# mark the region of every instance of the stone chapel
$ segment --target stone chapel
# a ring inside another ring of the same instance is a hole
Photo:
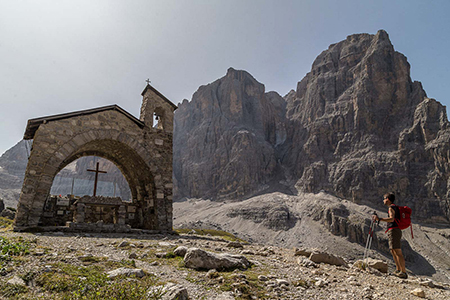
[[[78,201],[77,206],[73,208],[74,218],[65,225],[65,230],[108,231],[126,231],[132,228],[164,232],[172,231],[172,162],[173,122],[174,110],[178,107],[148,83],[141,94],[143,98],[139,119],[117,105],[112,105],[85,110],[37,118],[28,120],[24,136],[25,140],[33,140],[14,225],[15,231],[30,230],[37,227],[51,226],[51,222],[62,209],[69,211],[69,201],[58,201],[56,209],[47,209],[53,179],[65,166],[83,156],[97,156],[110,160],[119,168],[129,185],[132,196],[132,203],[123,203],[115,198],[111,200],[95,197]],[[86,224],[85,209],[106,206],[113,210],[114,219],[108,224],[98,223]]]

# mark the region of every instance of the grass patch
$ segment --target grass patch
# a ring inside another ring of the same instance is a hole
[[[39,274],[35,280],[36,285],[41,287],[45,291],[50,293],[57,299],[109,299],[143,299],[149,289],[157,284],[157,279],[153,276],[148,275],[142,278],[133,277],[108,279],[106,272],[110,269],[100,264],[82,267],[78,267],[70,264],[59,263],[54,266],[55,271]],[[149,299],[160,299],[162,295],[159,294],[155,288],[155,292],[151,295]]]
[[[123,259],[120,261],[106,261],[105,266],[110,269],[115,269],[123,267],[128,268],[136,268],[136,264],[134,260],[129,260]]]
[[[18,241],[13,241],[3,237],[0,237],[0,252],[1,256],[18,256],[25,255],[29,254],[30,242],[26,241],[22,238],[21,237],[16,240]]]
[[[8,239],[0,236],[0,275],[4,275],[10,272],[7,267],[7,263],[14,259],[20,261],[22,257],[29,254],[30,242],[25,240],[21,237],[13,240]]]
[[[258,279],[259,274],[249,270],[241,272],[240,275],[233,272],[219,272],[212,278],[205,280],[203,276],[198,277],[199,273],[190,273],[186,279],[191,282],[197,284],[208,285],[215,290],[215,286],[219,285],[219,290],[223,292],[233,291],[237,293],[237,299],[267,299],[267,291],[262,283]]]
[[[13,223],[14,221],[7,218],[1,217],[0,218],[0,227],[5,227],[2,229],[8,229],[12,228]]]
[[[229,241],[232,241],[247,242],[243,240],[238,238],[232,234],[224,231],[209,229],[178,229],[174,230],[179,234],[186,234],[193,233],[194,230],[196,235],[210,236],[219,237]]]

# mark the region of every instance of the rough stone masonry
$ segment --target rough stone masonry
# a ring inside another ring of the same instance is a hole
[[[143,99],[139,120],[118,106],[113,105],[80,111],[31,119],[28,122],[24,136],[26,140],[33,139],[33,145],[29,158],[18,206],[14,227],[16,231],[28,229],[42,225],[43,208],[48,197],[55,175],[71,162],[83,156],[97,156],[105,158],[117,165],[128,182],[131,192],[133,205],[128,205],[133,211],[128,215],[127,224],[134,228],[162,231],[172,231],[172,159],[173,119],[174,111],[177,107],[148,83],[142,93]],[[156,118],[158,124],[153,124]]]

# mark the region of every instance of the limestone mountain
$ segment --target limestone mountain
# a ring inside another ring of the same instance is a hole
[[[450,169],[448,140],[450,135],[445,107],[433,99],[428,99],[420,83],[411,81],[409,63],[404,55],[395,51],[386,32],[381,30],[376,34],[355,34],[323,51],[315,60],[309,73],[298,83],[296,91],[292,91],[283,98],[274,92],[266,93],[263,85],[246,72],[229,69],[226,76],[208,85],[200,87],[189,103],[186,99],[175,114],[174,151],[174,172],[177,198],[190,197],[241,199],[264,191],[294,188],[307,192],[318,192],[322,190],[334,195],[379,208],[382,193],[395,191],[402,203],[411,206],[420,218],[449,222],[450,208],[448,189]]]
[[[428,99],[420,83],[411,81],[408,62],[405,56],[395,51],[385,31],[379,31],[376,35],[360,34],[349,36],[346,40],[331,46],[317,57],[313,64],[312,69],[298,85],[295,95],[287,98],[287,117],[290,122],[288,140],[283,163],[289,166],[294,178],[298,178],[297,187],[304,191],[313,192],[323,190],[344,198],[363,203],[381,202],[379,196],[388,191],[394,191],[404,203],[409,205],[424,218],[441,217],[448,219],[450,215],[447,191],[449,159],[444,149],[449,149],[445,139],[449,137],[448,124],[445,107],[433,99]]]
[[[191,103],[186,100],[181,103],[175,114],[174,139],[174,176],[179,196],[211,198],[240,198],[265,188],[281,167],[278,159],[276,148],[286,140],[286,128],[285,124],[286,104],[285,100],[275,92],[265,93],[264,85],[258,82],[248,73],[230,68],[225,77],[205,86],[200,87],[193,97]]]

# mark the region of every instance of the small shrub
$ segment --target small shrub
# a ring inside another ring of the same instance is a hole
[[[357,268],[362,270],[366,270],[368,267],[368,266],[365,262],[361,261],[357,261],[353,266]]]
[[[24,280],[27,285],[28,285],[28,283],[32,281],[35,277],[36,276],[36,272],[32,271],[28,271],[28,272],[22,275],[19,275],[20,278]]]
[[[1,285],[0,293],[2,296],[10,298],[11,297],[17,296],[20,294],[26,293],[28,292],[28,288],[25,286],[24,286],[17,284],[4,284],[6,285]]]
[[[298,280],[293,282],[292,281],[293,286],[298,287],[302,287],[307,288],[309,286],[307,281],[303,280]]]

